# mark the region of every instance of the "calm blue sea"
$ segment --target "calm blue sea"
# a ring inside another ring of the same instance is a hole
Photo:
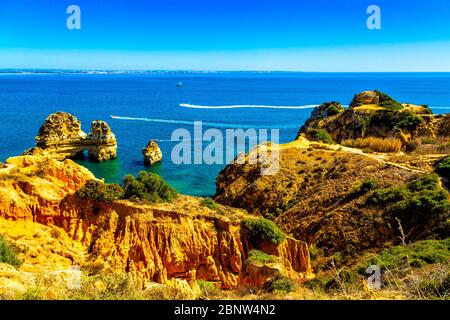
[[[437,113],[450,113],[450,73],[357,73],[353,74],[337,73],[252,73],[170,74],[122,75],[57,74],[0,74],[0,160],[22,153],[26,149],[34,145],[34,138],[45,118],[55,111],[65,111],[74,114],[81,122],[85,132],[90,132],[90,122],[98,118],[109,123],[118,140],[118,159],[99,164],[87,161],[78,161],[108,182],[120,182],[125,174],[148,170],[158,173],[183,193],[194,195],[213,195],[215,191],[215,178],[223,165],[174,165],[169,159],[174,142],[159,142],[165,158],[163,162],[151,168],[145,168],[142,163],[141,149],[149,139],[170,139],[172,131],[178,128],[185,128],[192,132],[193,128],[184,121],[202,120],[207,123],[219,124],[221,130],[228,127],[280,128],[280,139],[283,143],[294,139],[299,128],[311,113],[311,108],[286,109],[268,108],[186,108],[179,104],[187,104],[205,107],[214,106],[254,105],[275,106],[308,106],[332,100],[338,101],[345,105],[349,104],[354,94],[363,90],[378,89],[388,93],[400,101],[428,105]],[[137,120],[111,119],[110,115],[141,119]],[[182,82],[184,86],[176,87],[177,82]]]

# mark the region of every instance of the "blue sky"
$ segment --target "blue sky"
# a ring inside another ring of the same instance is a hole
[[[211,70],[281,70],[304,71],[450,71],[450,1],[446,0],[308,0],[107,0],[0,0],[0,68],[69,68],[92,69],[188,69]],[[366,26],[366,8],[374,3],[381,8],[382,30],[369,30]],[[81,30],[68,30],[66,26],[66,7],[76,3],[81,9]]]

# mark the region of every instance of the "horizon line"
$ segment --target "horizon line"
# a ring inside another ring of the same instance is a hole
[[[436,71],[312,71],[290,70],[225,70],[191,69],[120,69],[74,68],[15,68],[6,67],[4,68],[0,68],[0,73],[19,73],[23,72],[34,73],[89,73],[102,72],[107,74],[118,73],[133,73],[137,74],[142,73],[371,73],[375,74],[384,73],[450,73],[450,70]]]

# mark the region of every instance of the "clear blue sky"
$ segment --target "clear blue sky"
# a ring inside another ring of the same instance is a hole
[[[41,0],[0,0],[0,68],[70,68],[93,69],[190,69],[213,70],[276,70],[321,71],[450,71],[450,1],[445,0],[255,0]],[[381,8],[382,30],[369,30],[366,26],[366,7],[375,3]],[[67,30],[66,25],[66,7],[72,3],[81,7],[81,30]]]

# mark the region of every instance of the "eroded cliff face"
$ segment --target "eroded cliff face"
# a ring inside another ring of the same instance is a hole
[[[22,156],[8,159],[6,168],[0,169],[0,217],[16,221],[24,220],[62,228],[70,238],[83,245],[86,251],[85,263],[101,265],[103,269],[108,270],[132,273],[144,282],[163,282],[175,278],[193,281],[200,279],[217,282],[222,288],[232,288],[242,284],[258,284],[271,275],[249,267],[246,262],[249,252],[257,245],[249,241],[241,220],[249,217],[245,211],[222,206],[214,211],[203,206],[197,198],[181,196],[171,203],[144,205],[122,200],[109,204],[78,198],[74,191],[84,185],[88,180],[95,179],[91,173],[70,160],[59,162],[44,156]],[[279,258],[279,263],[267,268],[273,268],[277,274],[281,273],[297,280],[302,280],[311,273],[308,248],[305,242],[289,238],[278,246],[266,246],[268,252]]]
[[[81,124],[75,116],[65,112],[58,112],[48,116],[44,123],[39,130],[38,136],[36,138],[36,147],[26,151],[24,155],[40,155],[47,154],[59,160],[78,157],[82,156],[83,151],[87,150],[89,154],[90,159],[97,161],[102,161],[116,158],[116,154],[117,144],[115,136],[106,122],[102,121],[96,120],[91,123],[91,133],[87,134],[81,130]]]

